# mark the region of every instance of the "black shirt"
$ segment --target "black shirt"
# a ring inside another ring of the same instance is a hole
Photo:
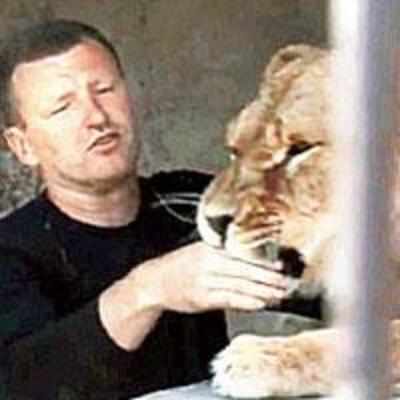
[[[193,315],[165,312],[138,350],[129,352],[118,347],[105,332],[99,320],[97,306],[100,292],[140,263],[174,249],[193,240],[196,236],[194,221],[195,205],[198,194],[209,181],[209,177],[186,171],[159,174],[151,179],[141,179],[142,204],[137,219],[129,225],[118,228],[100,228],[73,220],[56,208],[43,194],[0,222],[0,377],[1,383],[0,398],[25,399],[125,399],[151,391],[201,380],[208,377],[208,363],[211,357],[226,344],[225,324],[221,311]]]

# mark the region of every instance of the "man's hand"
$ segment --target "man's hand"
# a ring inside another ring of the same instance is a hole
[[[225,252],[210,247],[200,242],[182,248],[142,265],[134,273],[148,275],[150,291],[154,301],[163,309],[189,313],[215,309],[231,308],[243,310],[255,310],[263,308],[268,304],[275,303],[285,296],[288,290],[286,279],[279,271],[281,265],[277,263],[271,264],[271,269],[246,263],[229,257]]]
[[[244,310],[254,310],[261,309],[268,304],[275,303],[286,295],[288,288],[284,276],[278,272],[280,268],[280,263],[271,264],[271,269],[242,262],[231,258],[225,253],[200,242],[187,246],[163,256],[148,261],[132,269],[130,273],[103,292],[99,299],[99,308],[100,320],[111,338],[122,348],[132,350],[138,348],[164,310],[190,313],[229,308]]]

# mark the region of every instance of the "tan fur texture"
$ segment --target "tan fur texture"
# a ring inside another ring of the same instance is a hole
[[[327,265],[327,254],[335,238],[335,219],[330,202],[331,194],[332,161],[334,154],[334,145],[329,130],[327,93],[331,52],[306,45],[294,45],[280,50],[267,66],[256,98],[227,126],[226,145],[233,156],[229,166],[216,177],[203,195],[198,214],[198,225],[204,240],[214,246],[223,247],[234,256],[249,261],[263,264],[268,257],[266,242],[280,248],[296,249],[303,259],[305,267],[300,277],[294,278],[288,296],[312,297],[324,292],[324,271]],[[330,328],[287,337],[238,336],[213,362],[213,386],[219,394],[240,398],[253,398],[269,396],[289,396],[329,394],[332,388],[332,352],[336,334]],[[394,376],[400,375],[400,324],[394,323]],[[394,207],[393,217],[398,219],[398,213]]]

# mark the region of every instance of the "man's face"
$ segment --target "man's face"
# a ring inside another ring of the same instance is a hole
[[[138,143],[135,121],[125,82],[111,54],[95,41],[87,41],[75,46],[63,53],[31,62],[18,65],[13,74],[12,81],[16,106],[23,123],[15,130],[25,143],[21,159],[26,164],[38,166],[49,188],[53,185],[72,186],[83,189],[105,189],[116,182],[120,182],[135,173]]]

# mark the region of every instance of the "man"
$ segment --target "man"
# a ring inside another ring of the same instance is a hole
[[[199,190],[208,182],[207,177],[187,173],[166,175],[144,180],[137,177],[136,162],[139,150],[135,99],[130,98],[119,58],[113,47],[96,29],[73,21],[57,20],[38,25],[17,33],[8,40],[0,57],[0,81],[2,126],[8,145],[22,163],[39,171],[45,185],[43,194],[0,222],[0,365],[4,398],[39,399],[124,399],[157,389],[197,381],[207,377],[207,362],[226,342],[221,309],[229,307],[245,310],[261,309],[270,298],[283,296],[286,288],[284,279],[279,273],[240,263],[200,243],[188,244],[194,226],[159,204],[159,196],[173,185],[181,185],[183,190]]]

